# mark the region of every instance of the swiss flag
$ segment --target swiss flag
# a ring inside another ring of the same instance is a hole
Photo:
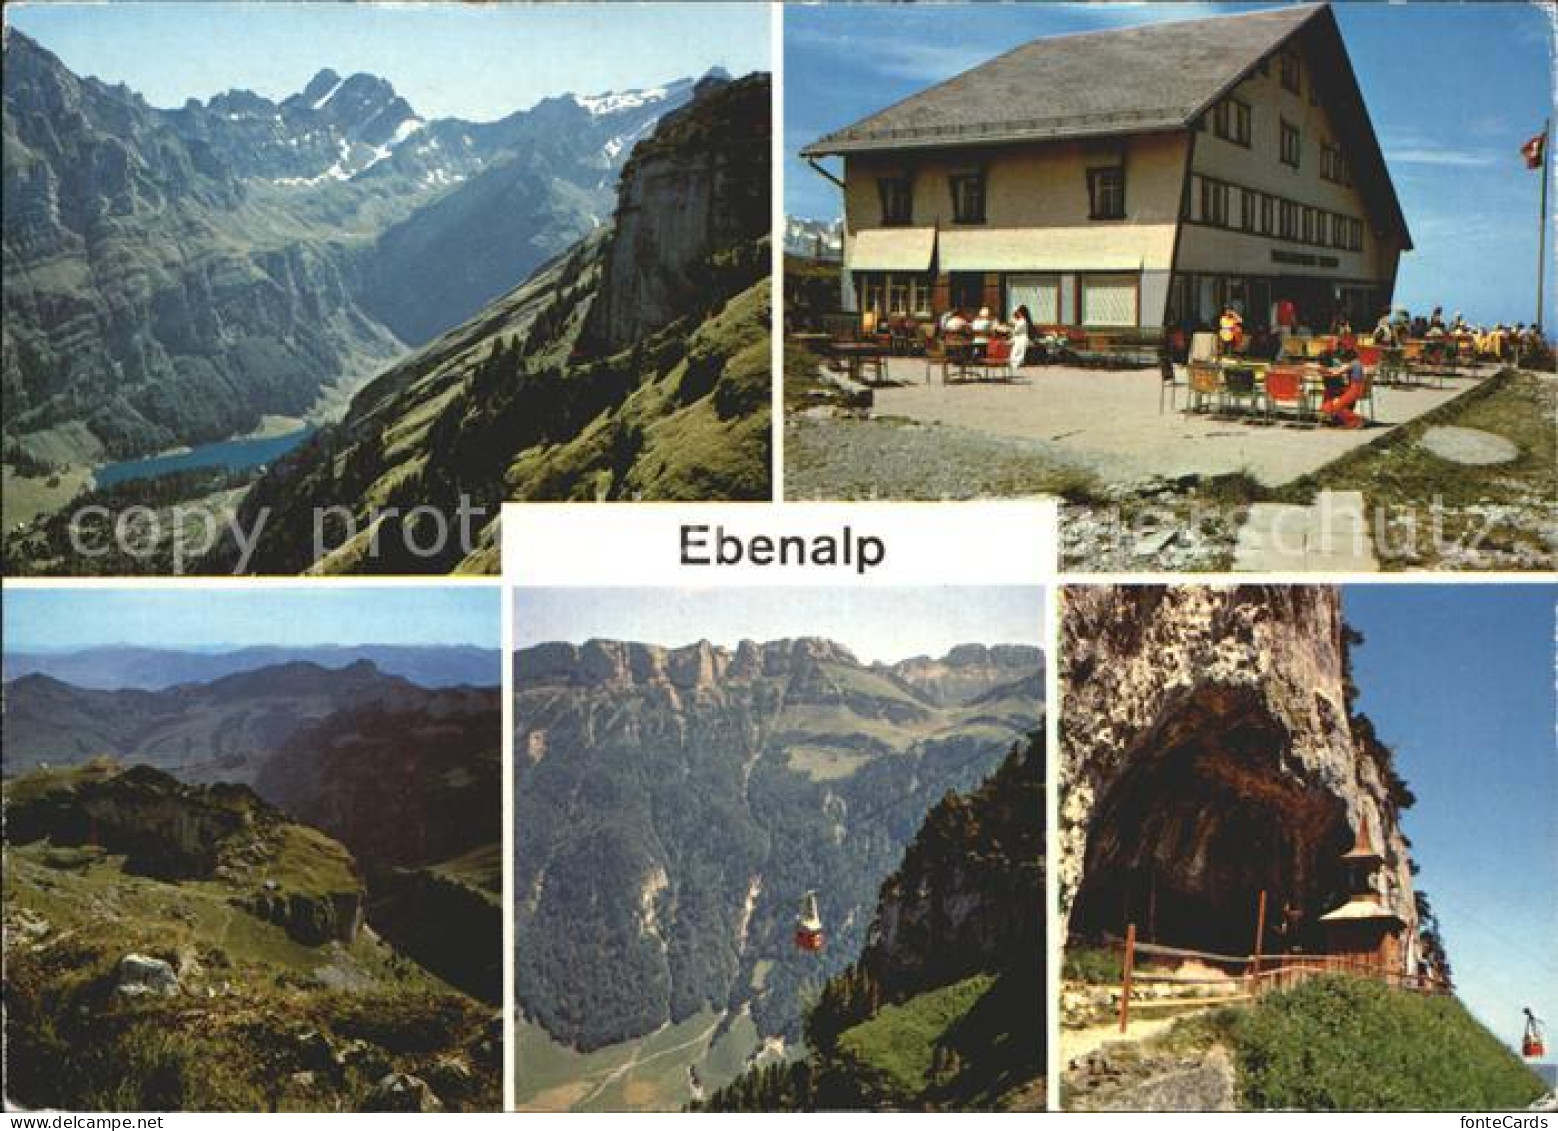
[[[1547,140],[1547,131],[1532,138],[1522,146],[1521,151],[1528,169],[1538,169],[1543,166],[1545,159],[1545,148]]]

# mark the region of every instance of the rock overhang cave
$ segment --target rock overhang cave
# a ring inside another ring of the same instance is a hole
[[[1256,932],[1260,892],[1268,893],[1270,923],[1288,933],[1280,909],[1291,907],[1298,911],[1289,943],[1318,950],[1322,942],[1313,925],[1345,893],[1346,870],[1339,860],[1353,840],[1345,803],[1335,794],[1281,772],[1289,737],[1253,694],[1239,689],[1203,688],[1176,706],[1123,760],[1124,771],[1101,792],[1088,827],[1081,878],[1072,907],[1070,931],[1081,938],[1120,937],[1133,922],[1141,939],[1229,954],[1248,954]]]
[[[1133,923],[1139,939],[1181,948],[1244,956],[1255,946],[1261,893],[1268,899],[1262,950],[1326,953],[1329,943],[1323,916],[1348,901],[1357,880],[1345,859],[1363,827],[1378,831],[1383,857],[1378,898],[1415,934],[1410,858],[1380,772],[1354,739],[1347,713],[1345,646],[1337,592],[1327,587],[1245,586],[1071,590],[1067,593],[1062,706],[1061,881],[1063,928],[1074,944],[1120,938]]]

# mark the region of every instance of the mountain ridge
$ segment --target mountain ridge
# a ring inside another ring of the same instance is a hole
[[[586,1053],[710,1010],[757,1036],[752,1057],[766,1041],[781,1045],[800,1036],[800,1003],[863,942],[876,890],[940,791],[972,788],[1043,715],[1042,700],[1011,693],[1000,710],[935,702],[820,637],[718,649],[705,642],[666,650],[643,644],[541,645],[515,652],[516,966],[521,1015],[561,1045]],[[816,890],[830,942],[822,955],[800,955],[792,943],[794,909],[807,890]],[[1003,688],[1037,687],[1037,650],[1032,665],[1007,671]],[[609,953],[614,976],[605,983],[588,975]],[[724,1070],[700,1062],[698,1077],[716,1087]]]
[[[315,409],[328,382],[365,377],[417,342],[457,324],[598,223],[610,203],[629,139],[692,93],[684,79],[593,114],[572,94],[485,123],[421,118],[383,77],[320,71],[305,89],[278,101],[237,89],[170,109],[154,108],[127,87],[76,76],[46,46],[7,26],[5,40],[5,249],[8,280],[4,367],[8,448],[58,465],[132,456],[244,434],[266,414],[300,416]],[[447,265],[448,282],[411,320],[398,296],[418,290],[427,265],[408,261],[403,237],[385,239],[432,204],[441,204],[452,246],[472,247],[471,227],[514,233],[506,246],[517,258]],[[492,229],[493,212],[459,200],[477,174],[502,183],[511,207],[503,227]],[[63,303],[81,309],[68,323],[49,313]],[[135,308],[130,319],[109,312],[121,299]]]

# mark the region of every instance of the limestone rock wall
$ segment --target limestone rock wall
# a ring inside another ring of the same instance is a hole
[[[1335,866],[1335,855],[1366,819],[1374,845],[1387,859],[1376,880],[1382,901],[1417,932],[1409,856],[1378,767],[1356,744],[1348,722],[1340,594],[1323,586],[1153,587],[1068,588],[1063,595],[1059,867],[1062,927],[1070,928],[1091,839],[1122,836],[1100,819],[1126,778],[1171,750],[1198,764],[1224,795],[1268,799],[1268,827],[1292,820],[1293,828],[1273,830],[1298,860],[1282,864],[1296,885]],[[1228,862],[1184,855],[1166,865],[1181,874],[1168,878],[1191,888]],[[1215,823],[1218,815],[1186,803],[1182,820]]]

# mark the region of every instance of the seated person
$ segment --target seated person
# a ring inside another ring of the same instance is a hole
[[[1225,307],[1219,319],[1219,339],[1223,353],[1239,352],[1244,342],[1243,318],[1231,303]]]
[[[1353,429],[1364,427],[1364,419],[1350,409],[1361,397],[1365,388],[1365,372],[1354,350],[1343,349],[1334,356],[1335,364],[1322,369],[1325,387],[1325,397],[1319,410],[1333,425]]]
[[[988,307],[982,307],[971,324],[971,328],[977,339],[986,339],[999,328],[994,320]]]
[[[967,334],[971,325],[961,309],[952,309],[945,317],[942,324],[942,329],[945,334],[956,335]]]
[[[1385,311],[1380,317],[1372,333],[1372,340],[1374,344],[1385,347],[1394,347],[1399,344],[1396,325],[1392,323],[1389,311]]]

